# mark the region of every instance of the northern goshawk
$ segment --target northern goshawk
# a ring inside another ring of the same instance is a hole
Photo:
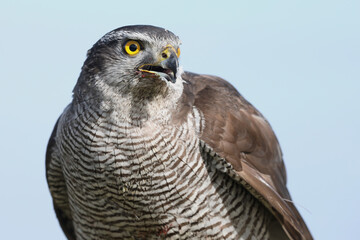
[[[73,93],[73,100],[66,108],[58,120],[49,141],[46,157],[46,175],[56,214],[62,228],[68,239],[287,239],[313,239],[304,222],[291,200],[286,184],[286,174],[279,143],[269,124],[256,108],[244,99],[230,83],[218,77],[185,72],[179,67],[180,43],[179,38],[165,29],[152,26],[137,25],[119,28],[108,33],[97,42],[89,51]]]

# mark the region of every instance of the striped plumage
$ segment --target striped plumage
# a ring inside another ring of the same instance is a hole
[[[122,72],[111,65],[117,60],[120,64],[118,68],[132,63],[117,58],[111,51],[121,39],[142,41],[145,53],[148,42],[162,50],[170,44],[175,49],[179,45],[177,38],[169,32],[162,29],[148,26],[133,26],[118,29],[106,35],[90,51],[74,93],[74,99],[58,120],[49,142],[47,154],[47,178],[57,216],[68,239],[253,239],[311,239],[311,236],[297,211],[290,202],[286,201],[277,204],[267,198],[259,187],[251,184],[252,179],[241,173],[240,159],[233,161],[235,155],[240,154],[240,158],[251,161],[260,157],[276,162],[272,167],[278,173],[272,177],[276,195],[290,199],[285,184],[285,174],[278,143],[269,126],[259,113],[226,82],[220,78],[184,73],[173,71],[176,79],[174,83],[161,77],[131,75],[126,79],[129,67]],[[238,115],[224,116],[228,106],[246,114],[241,117],[246,119],[257,118],[262,119],[265,130],[251,141],[247,140],[253,129],[229,125],[226,121],[236,121]],[[118,71],[119,85],[115,84],[114,71]],[[156,63],[147,57],[145,63]],[[239,127],[237,134],[229,134],[229,130],[236,131]],[[245,150],[241,144],[245,144],[251,151]],[[260,141],[274,141],[271,143],[258,143]],[[219,99],[219,94],[224,94],[224,98]],[[122,51],[120,46],[116,51]]]
[[[64,178],[69,179],[67,183],[69,200],[75,225],[79,239],[100,239],[140,237],[147,239],[159,237],[162,233],[168,237],[196,237],[203,238],[207,236],[215,239],[228,238],[238,238],[236,228],[248,235],[253,231],[265,240],[267,218],[266,211],[250,194],[226,175],[217,170],[211,161],[202,161],[198,134],[195,126],[200,122],[190,113],[186,122],[175,128],[171,126],[161,126],[150,123],[140,127],[121,120],[118,112],[114,111],[107,112],[89,111],[92,107],[86,103],[78,105],[75,111],[71,113],[70,118],[59,122],[59,126],[69,123],[59,134],[61,154],[71,160],[63,168]],[[56,184],[57,178],[52,178],[49,172],[49,185]],[[247,221],[252,224],[243,225]],[[127,230],[119,231],[122,227]]]

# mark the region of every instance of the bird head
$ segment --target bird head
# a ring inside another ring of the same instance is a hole
[[[169,31],[158,27],[143,25],[135,25],[133,26],[127,26],[116,29],[103,36],[89,51],[80,76],[77,85],[74,90],[74,94],[95,91],[99,92],[106,97],[108,94],[111,99],[117,96],[129,97],[136,101],[144,101],[151,100],[155,98],[179,98],[182,92],[181,68],[179,68],[180,44],[179,38]]]

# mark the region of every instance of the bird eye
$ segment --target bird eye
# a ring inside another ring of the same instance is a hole
[[[177,54],[176,52],[178,59],[180,55],[180,48],[178,48],[177,50]]]
[[[125,49],[126,53],[132,56],[133,56],[139,53],[140,49],[140,45],[137,41],[132,40],[128,41],[125,45]]]

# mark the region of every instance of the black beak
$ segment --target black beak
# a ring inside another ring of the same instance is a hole
[[[172,73],[169,74],[171,83],[175,83],[176,82],[177,74],[177,70],[179,66],[178,58],[175,52],[171,51],[169,57],[161,62],[161,67],[163,67],[165,69],[169,69]]]
[[[163,77],[168,81],[175,83],[176,81],[178,69],[179,64],[177,55],[174,51],[170,50],[171,51],[164,51],[162,57],[163,60],[159,63],[155,65],[149,64],[142,65],[142,66],[137,69],[141,71],[141,72],[150,74],[154,74],[158,76]]]

